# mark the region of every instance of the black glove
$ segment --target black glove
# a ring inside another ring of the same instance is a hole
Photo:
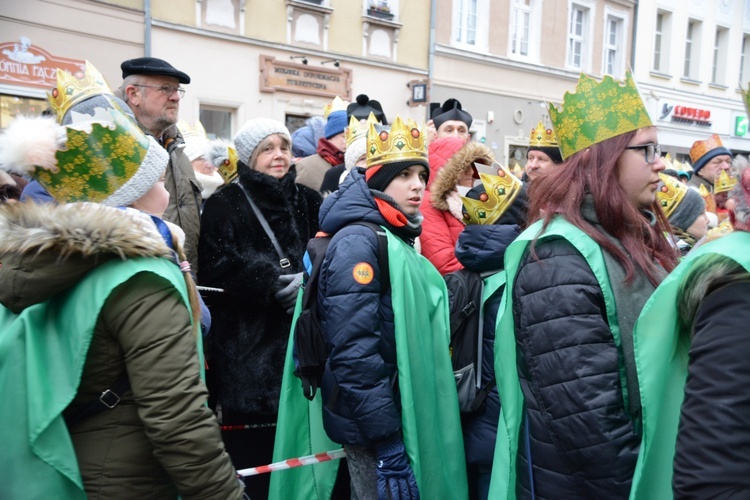
[[[376,446],[377,460],[377,478],[378,496],[380,500],[418,500],[420,496],[416,480],[408,461],[408,457],[401,437],[398,436]]]
[[[288,274],[279,276],[274,288],[276,291],[274,295],[275,299],[279,302],[284,310],[289,314],[293,314],[296,303],[298,290],[302,284],[303,278],[303,272],[293,274]]]

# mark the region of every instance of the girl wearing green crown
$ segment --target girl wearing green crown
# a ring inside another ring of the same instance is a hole
[[[670,227],[654,200],[660,173],[663,169],[657,135],[629,73],[623,87],[607,76],[600,84],[583,75],[574,94],[566,94],[562,111],[550,106],[550,116],[565,160],[552,175],[539,177],[529,188],[530,212],[538,219],[509,248],[504,256],[507,275],[505,306],[498,328],[496,369],[502,406],[490,498],[628,498],[640,444],[640,403],[633,360],[632,327],[644,303],[677,260],[663,233]]]

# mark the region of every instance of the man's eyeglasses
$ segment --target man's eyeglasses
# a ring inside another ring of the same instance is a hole
[[[158,86],[159,85],[154,85],[134,84],[134,86],[141,87],[145,87],[156,88],[160,90],[166,97],[171,97],[176,91],[179,95],[181,99],[185,94],[185,89],[180,87],[176,87],[168,85],[164,85]]]
[[[630,150],[643,150],[644,152],[646,162],[650,164],[654,163],[657,157],[661,157],[661,146],[657,144],[651,143],[642,145],[625,147],[625,149]]]

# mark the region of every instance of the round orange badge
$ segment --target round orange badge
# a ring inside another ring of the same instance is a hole
[[[353,277],[356,282],[360,284],[365,285],[371,283],[374,277],[374,271],[371,265],[365,262],[363,262],[355,265],[353,269]]]

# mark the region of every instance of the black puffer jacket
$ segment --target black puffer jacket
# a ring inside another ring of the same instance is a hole
[[[292,317],[285,312],[273,296],[274,286],[282,271],[277,254],[239,186],[233,183],[224,187],[206,201],[202,217],[202,229],[199,250],[200,269],[199,284],[226,289],[212,305],[212,362],[210,366],[216,375],[219,387],[219,401],[226,410],[261,416],[271,416],[277,413],[284,361]],[[237,182],[241,182],[263,214],[291,265],[291,273],[303,271],[302,258],[308,241],[318,230],[318,213],[321,201],[320,195],[312,189],[296,184],[294,167],[280,180],[240,164]]]
[[[519,376],[527,410],[534,490],[536,499],[591,498],[602,499],[628,498],[640,440],[625,409],[619,373],[618,350],[607,322],[602,291],[591,269],[581,254],[567,240],[550,238],[538,243],[535,250],[538,260],[528,253],[520,265],[512,291]],[[519,439],[519,453],[516,466],[518,476],[517,493],[519,498],[531,498],[526,425],[522,425]]]

